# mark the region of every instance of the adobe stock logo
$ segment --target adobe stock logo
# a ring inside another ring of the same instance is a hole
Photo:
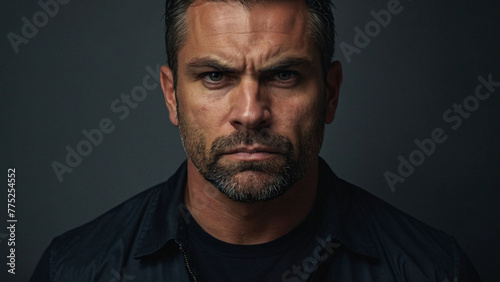
[[[393,15],[399,15],[404,9],[399,0],[389,0],[386,5],[386,9],[382,9],[377,12],[371,9],[370,14],[373,19],[367,22],[362,30],[359,26],[354,27],[355,34],[353,40],[352,39],[353,44],[346,43],[345,41],[339,44],[339,48],[349,65],[353,59],[351,58],[354,54],[359,55],[363,49],[367,47],[371,42],[372,38],[377,37],[381,32],[383,28],[387,28],[390,23],[391,23]]]
[[[63,182],[63,176],[73,172],[75,168],[81,165],[85,158],[93,152],[95,148],[102,144],[106,138],[106,135],[110,135],[119,125],[118,122],[126,120],[130,115],[133,110],[139,107],[140,103],[144,101],[147,97],[149,92],[155,90],[160,84],[160,65],[156,65],[155,69],[149,66],[145,67],[146,74],[142,79],[142,83],[134,87],[130,90],[130,94],[121,93],[120,98],[117,98],[110,103],[110,110],[113,114],[101,118],[96,127],[89,130],[86,129],[80,130],[84,138],[79,141],[73,146],[65,145],[66,155],[64,162],[52,161],[51,166],[59,182]]]
[[[316,237],[317,244],[312,255],[308,257],[304,258],[301,265],[293,265],[291,270],[285,271],[282,276],[282,282],[296,282],[305,281],[310,278],[310,276],[318,267],[320,263],[326,260],[335,253],[335,251],[342,245],[332,238],[329,234],[326,238]]]
[[[384,172],[385,179],[391,191],[395,192],[397,183],[402,183],[415,172],[416,168],[424,164],[427,158],[433,155],[437,149],[438,145],[443,143],[449,139],[445,129],[438,127],[432,130],[430,134],[430,138],[425,138],[421,140],[417,139],[413,140],[416,148],[406,156],[400,155],[398,157],[399,164],[397,167],[397,173],[389,171]],[[481,103],[488,99],[495,92],[496,88],[500,87],[500,81],[494,81],[491,72],[486,79],[482,76],[478,76],[478,84],[473,95],[466,96],[461,103],[455,103],[443,112],[442,118],[445,123],[449,124],[452,130],[455,131],[459,129],[463,123],[463,120],[471,117],[473,112],[477,111]]]
[[[13,32],[8,32],[7,37],[16,55],[19,53],[19,46],[22,44],[28,44],[30,39],[32,39],[38,34],[39,30],[47,25],[49,21],[49,17],[53,18],[59,13],[60,9],[60,5],[64,5],[70,2],[70,0],[49,0],[45,1],[41,0],[37,2],[41,9],[32,15],[31,20],[26,17],[22,17],[21,20],[23,22],[23,26],[21,28],[21,35]]]

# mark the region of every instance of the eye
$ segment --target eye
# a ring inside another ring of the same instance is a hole
[[[276,86],[281,87],[291,87],[296,86],[299,82],[301,77],[299,72],[290,70],[282,70],[284,71],[279,71],[275,73],[270,77],[269,82]]]
[[[291,71],[281,71],[283,72],[279,72],[276,76],[276,79],[284,81],[289,80],[295,76],[295,74]]]
[[[214,82],[218,82],[222,80],[224,76],[223,73],[219,72],[209,72],[211,73],[207,73],[206,76],[205,76],[208,81]]]
[[[231,80],[232,80],[230,75],[220,71],[213,71],[211,72],[206,72],[201,74],[200,76],[201,82],[204,87],[208,89],[213,90],[221,89],[229,85],[230,85]]]

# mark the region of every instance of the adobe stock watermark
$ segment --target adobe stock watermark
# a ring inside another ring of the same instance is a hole
[[[317,237],[316,240],[318,244],[313,251],[313,254],[303,260],[301,265],[293,265],[290,270],[285,271],[282,276],[282,281],[287,282],[296,282],[307,281],[312,273],[316,270],[319,264],[329,258],[341,245],[338,241],[333,241],[331,235],[329,235],[325,238]]]
[[[33,39],[38,33],[40,28],[45,27],[48,23],[50,18],[54,18],[59,12],[62,5],[69,4],[70,0],[41,0],[37,2],[41,9],[32,15],[31,20],[26,17],[22,17],[21,20],[23,23],[21,30],[20,35],[14,32],[10,32],[6,35],[12,47],[15,54],[19,54],[19,46],[22,44],[28,44],[30,39]]]
[[[351,44],[344,41],[339,44],[339,48],[348,63],[350,64],[352,60],[351,56],[360,54],[363,49],[370,45],[372,39],[380,34],[383,28],[386,28],[391,22],[393,16],[401,13],[404,9],[399,0],[389,0],[386,5],[386,9],[382,9],[377,12],[371,9],[370,14],[373,18],[365,24],[363,29],[357,26],[353,28],[355,33]]]
[[[415,172],[415,169],[425,163],[426,159],[433,155],[437,148],[438,144],[442,144],[449,139],[445,129],[438,127],[432,130],[429,138],[425,138],[421,140],[415,138],[414,143],[416,148],[406,156],[400,155],[398,157],[399,164],[395,173],[391,171],[385,171],[384,174],[385,179],[391,191],[395,192],[397,183],[402,183]],[[490,72],[486,79],[482,76],[478,76],[478,84],[473,95],[466,96],[461,103],[455,103],[443,112],[442,117],[443,121],[450,126],[453,131],[457,130],[461,127],[463,120],[471,117],[472,113],[479,109],[480,104],[489,98],[495,92],[496,88],[500,87],[500,81],[493,81],[493,76]]]
[[[85,129],[81,131],[84,138],[82,139],[73,147],[69,145],[65,146],[66,153],[65,162],[52,161],[51,166],[60,184],[63,180],[63,174],[70,173],[83,162],[84,157],[88,157],[92,153],[94,148],[101,145],[106,135],[111,133],[116,129],[116,125],[110,117],[103,117],[99,122],[97,127],[89,130]],[[122,93],[119,98],[112,101],[110,105],[110,111],[115,115],[118,120],[123,121],[129,117],[131,110],[136,109],[142,101],[146,100],[149,91],[155,90],[160,85],[160,65],[156,65],[155,70],[148,65],[145,69],[147,73],[142,80],[142,84],[132,88],[129,94]]]

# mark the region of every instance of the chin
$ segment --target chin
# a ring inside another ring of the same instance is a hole
[[[269,201],[285,193],[294,184],[277,175],[271,175],[267,173],[258,171],[247,170],[236,174],[230,181],[225,181],[213,183],[217,189],[231,199],[236,201],[249,203]]]

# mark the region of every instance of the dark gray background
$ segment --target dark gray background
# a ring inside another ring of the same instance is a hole
[[[162,18],[164,2],[159,0],[139,1],[73,1],[61,6],[59,11],[28,43],[20,45],[16,55],[6,35],[11,32],[21,35],[22,17],[32,18],[34,13],[41,10],[36,1],[11,1],[1,1],[1,121],[1,166],[4,182],[0,210],[3,222],[0,226],[1,254],[0,281],[27,281],[40,255],[53,237],[90,220],[135,194],[168,178],[185,157],[176,128],[170,124],[160,87],[148,92],[146,99],[122,121],[110,108],[111,102],[141,83],[148,65],[153,68],[165,62]],[[448,1],[401,0],[402,12],[393,16],[390,23],[358,54],[352,55],[350,64],[338,49],[337,58],[343,63],[344,79],[336,121],[327,128],[322,154],[339,176],[360,186],[419,219],[454,236],[466,251],[485,281],[500,281],[499,230],[500,222],[499,195],[499,88],[455,131],[441,118],[444,111],[473,93],[481,75],[500,82],[499,51],[500,6],[496,1]],[[428,138],[434,128],[442,128],[448,137],[404,183],[398,183],[393,193],[383,177],[385,171],[397,172],[398,154],[407,157],[416,147],[412,140]],[[66,146],[74,147],[85,138],[80,131],[96,128],[100,120],[109,117],[116,127],[74,171],[63,175],[60,183],[50,165],[54,161],[65,163]],[[336,1],[337,41],[353,45],[354,27],[362,28],[373,19],[369,11],[385,9],[388,1]],[[15,277],[7,274],[6,207],[6,172],[9,167],[16,167],[17,264]]]

